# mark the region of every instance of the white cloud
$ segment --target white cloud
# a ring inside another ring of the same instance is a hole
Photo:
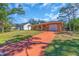
[[[61,8],[62,7],[67,5],[64,3],[60,4],[62,5],[57,6],[53,5],[51,8],[51,12],[54,12]]]
[[[29,19],[27,18],[20,18],[20,20],[18,21],[25,23],[26,21],[27,23]]]
[[[43,3],[42,5],[43,7],[48,5],[48,3]]]
[[[58,18],[59,14],[58,12],[57,14],[52,16],[51,19],[51,20],[56,21],[58,21],[57,16]]]
[[[28,18],[23,18],[23,21],[26,22],[28,21]]]
[[[45,7],[47,8],[48,7],[52,4],[50,3],[42,3],[44,4],[40,5],[40,8]]]
[[[44,18],[40,20],[49,21],[49,19],[48,18]]]
[[[38,4],[36,3],[31,3],[28,5],[32,5],[30,6],[33,7]]]
[[[51,12],[53,12],[57,11],[58,7],[53,7],[51,10]]]
[[[66,3],[62,3],[62,6],[66,6]]]
[[[47,12],[45,15],[46,16],[50,18],[53,16],[53,13],[48,14]]]
[[[16,3],[15,5],[16,9],[19,5],[19,3]]]
[[[59,13],[55,14],[51,13],[49,14],[45,14],[45,17],[46,15],[49,19],[54,21],[55,20],[56,22],[58,15],[59,17]]]
[[[34,18],[35,21],[38,21],[40,19],[38,18]]]
[[[32,18],[36,21],[40,20],[49,21],[49,18]]]
[[[48,21],[48,18],[35,18],[33,19],[37,21],[40,20]]]

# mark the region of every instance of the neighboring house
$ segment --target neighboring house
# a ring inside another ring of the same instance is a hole
[[[22,24],[16,24],[16,29],[21,30],[31,30],[31,24],[29,23],[24,23]]]
[[[24,25],[23,28],[25,30],[31,30],[31,25],[32,24],[28,23]]]
[[[10,29],[11,31],[16,30],[16,27],[14,26],[13,25]]]

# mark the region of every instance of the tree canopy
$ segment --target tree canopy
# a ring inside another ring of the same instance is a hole
[[[67,25],[67,29],[68,27],[70,31],[75,31],[75,25],[76,21],[74,24],[73,22],[73,27],[72,25],[72,21],[75,22],[73,21],[78,18],[76,18],[77,14],[77,13],[75,12],[79,10],[79,4],[78,3],[74,3],[73,5],[73,3],[69,3],[69,4],[66,5],[68,6],[62,7],[60,9],[60,13],[58,19],[62,21],[64,21],[64,23],[68,22]],[[65,22],[65,20],[66,20],[66,21]]]
[[[14,8],[12,8],[8,7],[11,5],[7,3],[0,3],[0,20],[3,24],[3,28],[2,26],[3,30],[5,26],[6,28],[6,24],[7,26],[11,25],[9,23],[9,19],[13,16],[9,17],[9,16],[13,14],[17,14],[21,15],[25,13],[21,5],[19,3],[19,6]]]

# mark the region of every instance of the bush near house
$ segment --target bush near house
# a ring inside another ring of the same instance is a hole
[[[79,56],[79,39],[75,39],[62,41],[63,40],[58,39],[57,40],[53,40],[53,42],[48,45],[48,48],[46,48],[45,53],[46,56]]]

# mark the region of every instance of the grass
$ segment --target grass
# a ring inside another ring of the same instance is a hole
[[[79,40],[77,39],[74,39],[70,40],[64,40],[66,41],[58,40],[53,40],[51,44],[48,45],[48,48],[46,48],[45,53],[46,56],[79,56]]]
[[[79,33],[60,33],[56,35],[55,39],[67,40],[78,39],[79,39]]]
[[[0,43],[3,43],[8,40],[11,39],[16,35],[35,35],[41,32],[39,31],[32,31],[34,30],[29,31],[23,30],[19,31],[20,30],[16,31],[8,32],[4,33],[0,33]]]
[[[63,32],[65,33],[60,33],[56,35],[55,39],[51,42],[45,50],[45,56],[79,56],[79,33],[69,32]]]

